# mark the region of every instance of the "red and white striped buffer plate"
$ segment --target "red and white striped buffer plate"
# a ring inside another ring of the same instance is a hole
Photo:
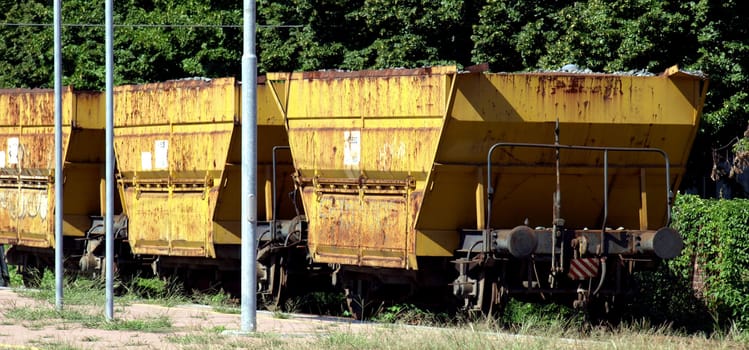
[[[599,274],[599,267],[600,263],[598,258],[580,258],[576,259],[571,259],[570,266],[568,274],[569,278],[573,280],[583,280],[595,277]]]

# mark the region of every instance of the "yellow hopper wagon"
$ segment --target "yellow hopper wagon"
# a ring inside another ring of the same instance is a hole
[[[27,271],[53,266],[55,241],[54,228],[55,204],[54,89],[1,89],[0,94],[0,244],[12,245],[7,253],[8,263],[21,267],[24,277],[28,276]],[[65,201],[63,212],[63,244],[66,256],[81,254],[81,241],[90,225],[90,216],[103,215],[104,141],[104,96],[97,92],[78,92],[69,87],[62,90],[62,125],[63,197]]]
[[[455,67],[345,72],[330,71],[270,74],[271,87],[285,119],[298,186],[308,221],[308,245],[312,261],[334,267],[333,280],[346,289],[352,311],[361,313],[361,305],[382,295],[452,293],[466,309],[489,311],[500,309],[509,296],[568,300],[581,307],[596,299],[606,301],[631,291],[630,278],[634,271],[680,254],[683,244],[679,233],[669,227],[672,199],[683,175],[704,102],[708,80],[673,66],[661,75],[587,74],[552,72],[516,73],[491,73],[483,71],[457,71]]]

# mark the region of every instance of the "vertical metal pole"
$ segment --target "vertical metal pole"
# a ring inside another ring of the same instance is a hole
[[[254,332],[256,328],[256,293],[257,289],[256,272],[256,235],[257,223],[256,219],[257,163],[257,141],[256,137],[257,129],[257,97],[256,93],[257,83],[257,58],[255,52],[255,0],[244,0],[243,19],[242,93],[242,166],[241,174],[242,178],[241,187],[241,231],[242,235],[241,246],[241,332]]]
[[[109,321],[113,320],[113,269],[114,241],[113,227],[114,195],[113,191],[114,183],[114,162],[113,139],[113,16],[112,12],[113,4],[113,0],[106,0],[105,9],[105,41],[106,97],[106,142],[105,146],[106,160],[105,180],[106,188],[105,221],[106,279],[106,304],[105,308],[106,318]]]
[[[63,236],[62,232],[63,224],[63,176],[62,131],[62,65],[61,42],[61,0],[55,0],[53,5],[54,29],[54,88],[55,92],[54,101],[54,121],[55,125],[54,134],[55,156],[55,229],[55,304],[57,311],[62,310],[63,304],[63,292],[62,288],[63,280]]]

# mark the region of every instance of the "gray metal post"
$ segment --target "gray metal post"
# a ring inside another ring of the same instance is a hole
[[[55,304],[57,311],[62,310],[63,304],[63,236],[62,232],[63,224],[63,175],[62,142],[62,65],[61,42],[61,0],[55,0],[53,5],[54,29],[54,88],[55,92],[54,101],[54,121],[55,125],[54,134],[55,160],[55,171],[54,175],[55,183],[55,221],[54,225],[55,229]]]
[[[243,21],[242,91],[242,131],[241,209],[241,332],[254,332],[256,328],[256,293],[257,289],[256,272],[256,237],[257,223],[256,218],[257,162],[257,115],[257,58],[255,52],[255,0],[244,0]]]
[[[113,0],[106,0],[105,9],[105,42],[106,96],[106,142],[105,146],[106,160],[105,180],[106,184],[105,220],[106,280],[106,302],[105,311],[107,320],[113,320],[113,269],[114,241],[113,226],[114,194],[113,190],[114,184],[114,162],[113,139],[113,23]]]

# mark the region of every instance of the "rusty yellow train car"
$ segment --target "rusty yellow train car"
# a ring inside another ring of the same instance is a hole
[[[207,80],[199,79],[180,80],[153,84],[119,86],[115,88],[115,153],[117,160],[118,188],[124,203],[124,212],[128,217],[129,240],[134,253],[171,256],[217,257],[215,245],[239,244],[241,238],[239,229],[240,123],[240,87],[233,78]],[[263,84],[258,89],[258,144],[259,182],[263,187],[259,197],[258,216],[269,221],[272,217],[271,184],[273,146],[288,146],[281,114]],[[288,152],[278,161],[286,165],[278,168],[279,176],[290,180],[278,184],[278,191],[289,192],[291,175],[290,158]],[[280,215],[293,217],[294,207],[286,197],[279,204]]]
[[[0,93],[0,187],[0,243],[14,246],[8,253],[8,259],[12,263],[24,266],[37,266],[51,263],[54,240],[55,157],[54,150],[54,91],[47,89],[2,89]],[[64,198],[73,198],[65,203],[63,217],[64,232],[69,239],[65,249],[73,250],[77,243],[72,238],[83,238],[91,224],[90,215],[102,215],[103,205],[100,195],[103,189],[104,129],[104,101],[101,93],[73,91],[70,87],[63,90],[62,114],[64,174]]]
[[[300,192],[309,223],[308,244],[313,261],[338,266],[351,296],[364,298],[362,285],[411,284],[415,281],[434,281],[436,276],[450,276],[449,285],[468,308],[487,310],[500,305],[507,295],[569,294],[583,305],[594,295],[615,295],[623,290],[622,277],[631,274],[634,265],[678,255],[683,244],[677,232],[669,228],[670,204],[681,179],[700,118],[707,86],[706,78],[672,68],[658,76],[634,76],[607,74],[458,72],[455,67],[349,72],[276,73],[268,76],[285,119]],[[453,262],[457,275],[446,273],[446,261]]]
[[[132,254],[157,262],[160,267],[209,266],[228,271],[239,270],[240,219],[241,125],[240,84],[232,78],[208,79],[197,78],[150,84],[117,86],[114,92],[114,144],[117,167],[118,188],[127,222],[127,240]],[[257,196],[260,239],[264,242],[280,241],[289,244],[299,239],[298,235],[291,238],[278,236],[299,223],[300,209],[288,194],[293,190],[291,161],[283,118],[274,99],[261,79],[257,89],[258,103],[258,183],[260,187]],[[269,282],[273,263],[261,255],[259,280]]]

